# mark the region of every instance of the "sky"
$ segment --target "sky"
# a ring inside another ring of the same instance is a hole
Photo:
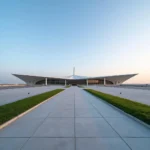
[[[12,73],[47,76],[64,76],[71,75],[74,65],[76,69],[76,75],[91,76],[98,76],[137,73],[139,74],[124,83],[150,83],[150,0],[20,0],[1,0],[0,3],[0,83],[22,83],[20,80],[12,76]]]

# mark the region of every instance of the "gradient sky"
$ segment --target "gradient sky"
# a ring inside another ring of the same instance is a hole
[[[11,75],[12,73],[36,75],[49,76],[62,76],[71,75],[72,73],[73,66],[76,66],[76,75],[91,76],[99,76],[119,74],[139,73],[139,75],[127,81],[126,83],[150,83],[150,0],[12,0],[0,0],[0,83],[21,83],[19,79]]]

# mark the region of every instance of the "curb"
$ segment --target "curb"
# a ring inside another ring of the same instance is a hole
[[[95,96],[97,98],[99,99],[97,100],[101,100],[105,103],[117,110],[121,113],[125,115],[135,121],[150,129],[150,125],[148,124],[147,124],[141,120],[140,120],[137,118],[129,114],[124,111],[109,103],[101,98],[97,97],[98,96],[92,95]],[[89,94],[91,94],[90,92]]]
[[[51,97],[36,105],[24,112],[15,117],[10,120],[6,122],[1,125],[0,126],[0,130],[4,128],[15,121],[20,118],[26,114],[30,112],[39,106],[53,98],[55,96],[59,94],[64,91],[64,90],[60,92],[55,95],[54,95]]]
[[[148,124],[147,124],[141,120],[133,116],[118,108],[111,104],[106,102],[108,104],[115,109],[119,111],[119,112],[124,114],[135,121],[145,126],[150,129],[150,125]]]

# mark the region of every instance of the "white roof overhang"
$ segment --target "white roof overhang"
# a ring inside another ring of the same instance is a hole
[[[138,74],[133,74],[119,75],[107,76],[91,77],[79,76],[75,75],[64,77],[50,77],[36,76],[26,75],[12,74],[15,76],[27,83],[28,82],[36,83],[37,82],[41,80],[44,80],[45,78],[52,79],[57,79],[72,80],[79,80],[94,79],[102,79],[106,78],[105,79],[110,81],[114,83],[116,82],[121,83],[122,83],[132,77]]]

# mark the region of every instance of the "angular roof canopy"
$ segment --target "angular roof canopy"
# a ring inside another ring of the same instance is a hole
[[[116,82],[121,83],[122,83],[132,77],[138,74],[130,74],[118,75],[106,76],[90,77],[82,76],[74,75],[63,77],[50,77],[36,76],[26,75],[14,74],[12,74],[25,82],[29,82],[31,81],[35,83],[46,78],[51,79],[57,79],[72,80],[79,80],[94,79],[102,79],[106,78],[105,79],[110,81],[114,83]]]

